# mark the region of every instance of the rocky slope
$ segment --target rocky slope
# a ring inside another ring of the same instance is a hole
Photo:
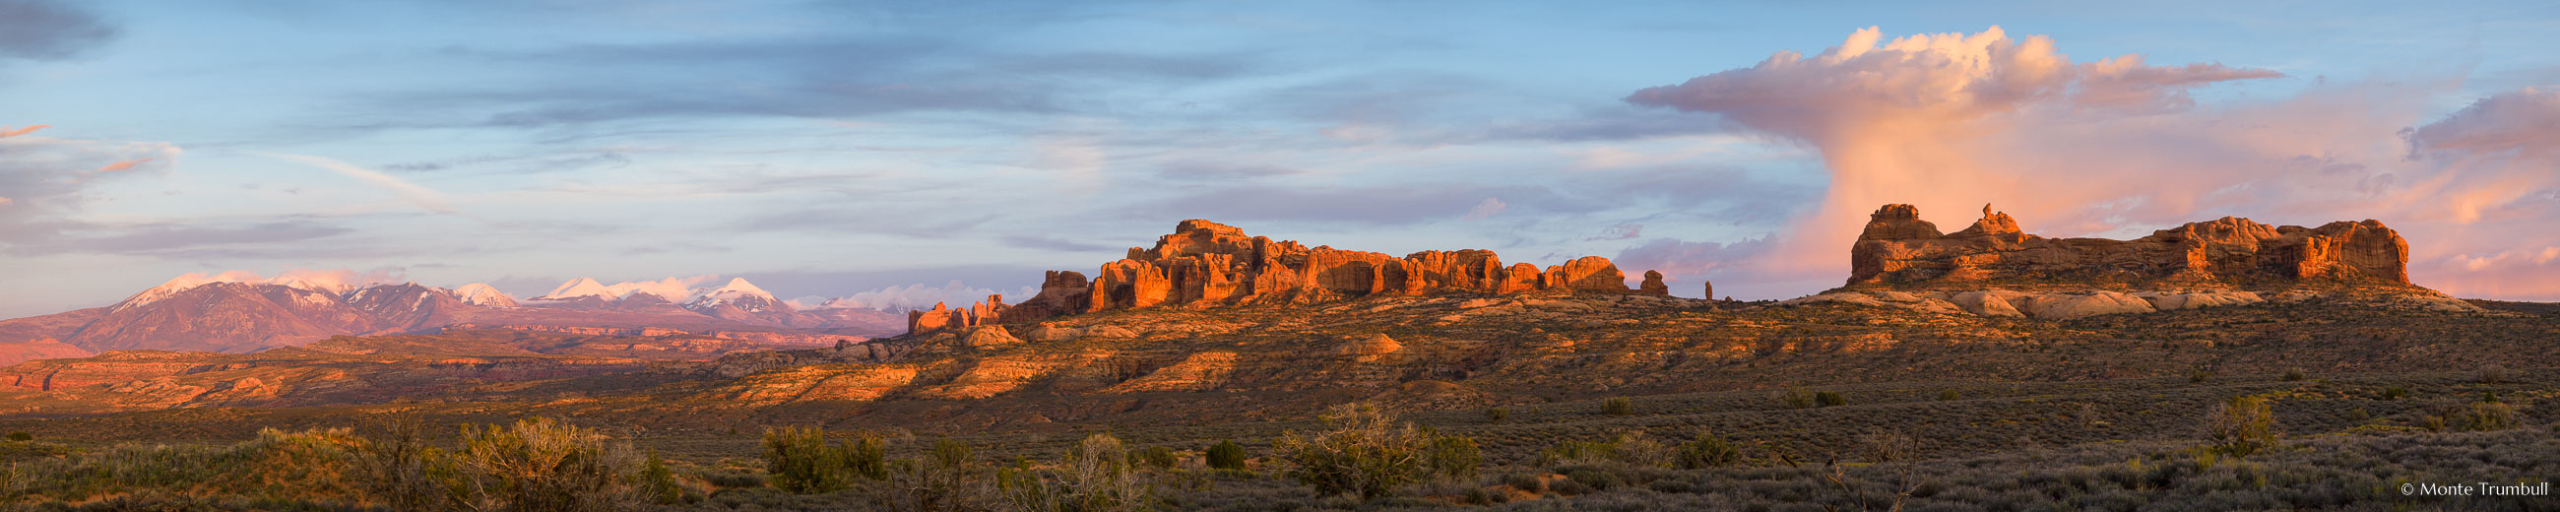
[[[1423,296],[1449,294],[1519,295],[1626,294],[1668,295],[1659,273],[1647,271],[1645,283],[1635,290],[1626,287],[1626,275],[1604,257],[1585,257],[1542,269],[1526,262],[1505,266],[1494,252],[1482,250],[1420,251],[1400,258],[1382,253],[1344,250],[1248,235],[1234,227],[1197,219],[1179,222],[1174,233],[1162,236],[1151,249],[1130,248],[1126,258],[1104,264],[1091,280],[1076,271],[1050,271],[1038,295],[1018,305],[1005,305],[999,295],[965,309],[936,308],[911,314],[910,333],[1039,319],[1068,314],[1151,307],[1195,307],[1265,304],[1312,304],[1366,296]]]

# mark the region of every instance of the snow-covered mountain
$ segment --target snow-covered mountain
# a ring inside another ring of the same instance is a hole
[[[485,283],[471,283],[453,290],[452,294],[464,303],[478,306],[506,308],[520,307],[519,303],[510,296]]]
[[[723,287],[701,294],[683,307],[687,310],[706,315],[741,322],[799,328],[814,327],[823,322],[818,318],[801,314],[785,302],[742,278],[733,278]]]
[[[893,335],[904,327],[899,314],[863,309],[802,312],[744,279],[731,279],[723,286],[705,291],[692,288],[713,276],[604,284],[589,278],[572,279],[543,296],[521,302],[483,282],[451,290],[409,282],[387,283],[345,271],[293,271],[269,279],[243,270],[216,274],[191,273],[169,280],[111,306],[0,322],[0,344],[51,338],[88,352],[140,349],[245,352],[302,344],[334,336],[422,332],[453,325],[593,327],[621,328],[652,327],[698,332],[725,331],[806,332],[856,336]]]

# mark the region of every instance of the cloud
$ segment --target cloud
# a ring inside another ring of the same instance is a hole
[[[934,304],[944,304],[950,307],[964,307],[982,300],[988,296],[1006,292],[988,288],[972,287],[959,280],[953,280],[940,287],[917,284],[889,287],[821,301],[795,298],[794,307],[809,308],[863,308],[893,311],[930,309]],[[1037,287],[1026,286],[1012,291],[1008,301],[1018,302],[1038,293]]]
[[[56,244],[59,237],[74,235],[89,224],[75,219],[89,202],[105,198],[96,188],[104,183],[150,176],[150,171],[167,166],[144,166],[130,172],[101,172],[96,169],[118,161],[150,160],[168,163],[184,152],[180,147],[165,142],[131,142],[56,138],[41,136],[0,137],[0,188],[11,200],[10,208],[0,209],[0,249],[22,253],[33,247]]]
[[[1584,239],[1584,241],[1621,240],[1640,238],[1643,225],[1632,223],[1626,223],[1605,228],[1600,235]]]
[[[1502,213],[1508,205],[1496,198],[1487,197],[1470,209],[1463,219],[1471,221],[1484,219]]]
[[[1987,201],[2002,203],[2025,217],[2063,223],[2065,235],[2113,229],[2104,219],[2127,220],[2123,211],[2088,211],[2095,205],[2143,204],[2182,214],[2194,208],[2176,196],[2224,177],[2172,188],[2126,181],[2179,179],[2144,167],[2166,163],[2140,153],[2184,149],[2208,159],[2231,155],[2184,146],[2229,147],[2228,142],[2153,136],[2212,122],[2190,114],[2189,89],[2226,81],[2279,77],[2275,72],[2213,64],[2151,66],[2136,55],[2076,63],[2046,37],[2012,38],[1995,26],[1977,34],[1923,34],[1885,41],[1877,28],[1859,29],[1841,44],[1812,57],[1784,50],[1753,66],[1696,77],[1680,84],[1642,89],[1625,98],[1630,103],[1714,115],[1749,130],[1806,145],[1818,153],[1831,175],[1819,207],[1784,238],[1763,270],[1806,276],[1845,274],[1847,247],[1874,206],[1890,203],[1919,203],[1925,212],[1961,212]],[[2091,168],[2098,153],[2116,157],[2112,168]],[[2126,141],[2171,141],[2148,146]],[[2228,135],[2235,129],[2225,128],[2206,136]]]
[[[0,0],[0,59],[57,60],[73,57],[110,40],[118,34],[117,29],[71,3],[48,0]]]
[[[1657,270],[1663,272],[1670,281],[1702,280],[1707,277],[1739,273],[1770,250],[1773,244],[1766,238],[1750,239],[1729,243],[1707,242],[1694,242],[1669,238],[1657,238],[1621,251],[1612,261],[1633,274],[1639,274],[1644,270]]]
[[[99,168],[98,172],[107,172],[126,171],[132,169],[134,166],[156,160],[153,158],[142,158],[140,159],[128,160],[113,162]]]
[[[457,213],[443,193],[420,186],[390,175],[337,160],[318,156],[275,153],[251,152],[259,155],[291,161],[325,169],[395,193],[405,200],[420,208],[431,212],[447,214]]]
[[[178,256],[201,255],[206,251],[303,242],[354,233],[351,228],[305,221],[279,221],[239,225],[165,223],[125,226],[87,225],[79,234],[54,237],[38,243],[21,244],[10,248],[9,253],[20,254],[94,253],[101,254]]]
[[[1116,252],[1125,248],[1113,245],[1087,243],[1053,237],[1019,235],[1002,237],[1000,240],[1008,245],[1018,247],[1068,252]]]
[[[1493,186],[1417,184],[1369,186],[1232,186],[1194,189],[1189,193],[1130,210],[1137,219],[1198,218],[1225,220],[1287,220],[1397,225],[1442,221],[1458,216],[1521,210],[1549,213],[1580,213],[1602,210],[1611,206],[1607,200],[1561,194],[1543,187],[1516,185]]]
[[[4,127],[0,127],[0,138],[14,137],[23,135],[51,127],[51,125],[37,124],[15,129],[8,129]]]

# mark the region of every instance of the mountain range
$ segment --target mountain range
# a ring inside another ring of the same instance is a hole
[[[867,308],[824,308],[801,311],[740,277],[698,296],[671,299],[649,291],[616,290],[586,278],[573,279],[545,296],[520,301],[486,284],[474,283],[452,289],[409,283],[360,285],[290,275],[264,280],[253,276],[188,274],[134,295],[114,305],[0,321],[0,366],[32,359],[81,357],[117,349],[243,353],[300,345],[332,337],[436,332],[453,328],[488,328],[579,333],[637,331],[775,339],[865,338],[902,332],[901,315]]]

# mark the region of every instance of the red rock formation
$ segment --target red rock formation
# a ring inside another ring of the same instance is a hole
[[[1652,295],[1668,295],[1669,293],[1667,284],[1663,280],[1663,276],[1657,271],[1649,270],[1644,274],[1645,279],[1639,286],[1640,293]]]
[[[1305,304],[1373,295],[1417,296],[1441,294],[1618,294],[1639,293],[1626,287],[1625,274],[1603,257],[1585,257],[1543,270],[1527,263],[1505,266],[1493,252],[1481,250],[1422,251],[1399,258],[1382,253],[1342,250],[1324,246],[1309,248],[1297,242],[1246,235],[1238,228],[1198,219],[1179,222],[1174,233],[1161,237],[1151,249],[1130,248],[1126,258],[1102,265],[1090,282],[1077,272],[1051,271],[1039,295],[1021,305],[1004,306],[998,297],[964,312],[941,307],[911,314],[910,333],[963,328],[990,323],[1032,320],[1063,314],[1147,307],[1204,307],[1247,304]],[[1652,285],[1659,285],[1659,273],[1651,273]],[[1668,293],[1647,288],[1643,293]]]
[[[1983,218],[1955,234],[1941,234],[1910,205],[1886,205],[1875,212],[1852,252],[1853,273],[1847,284],[1968,288],[1986,284],[2023,285],[2069,283],[2081,286],[2198,289],[2226,289],[2303,281],[2349,282],[2407,286],[2407,244],[2398,234],[2377,221],[2335,222],[2316,228],[2268,226],[2237,217],[2192,223],[2133,240],[2082,238],[2050,239],[2024,233],[2010,216],[1985,208]]]

